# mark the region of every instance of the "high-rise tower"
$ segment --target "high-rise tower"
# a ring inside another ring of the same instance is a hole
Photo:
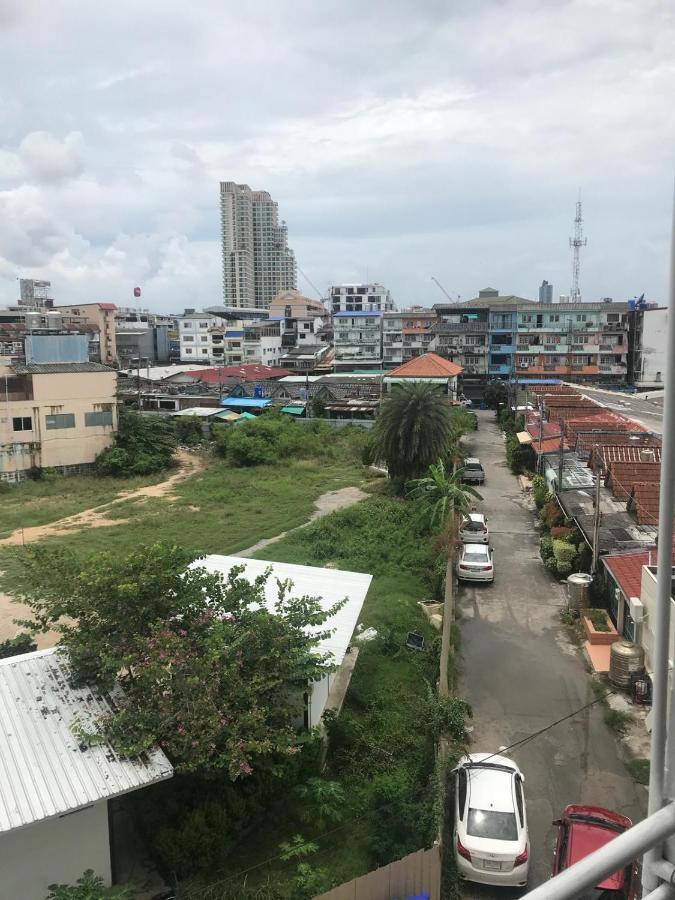
[[[288,248],[286,224],[278,221],[278,206],[266,191],[252,191],[248,185],[240,185],[233,182],[220,182],[220,195],[223,267],[223,301],[225,306],[266,308],[279,290],[297,288],[296,266],[293,251]]]
[[[570,248],[572,249],[572,283],[570,295],[570,303],[578,302],[582,299],[579,286],[580,268],[580,248],[587,246],[587,240],[583,235],[583,225],[581,196],[579,193],[579,198],[576,205],[576,214],[574,222],[574,237],[569,239]]]

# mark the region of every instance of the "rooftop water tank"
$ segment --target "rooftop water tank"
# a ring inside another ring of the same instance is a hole
[[[627,640],[619,640],[612,644],[610,650],[609,679],[614,685],[624,688],[630,688],[635,678],[642,674],[645,668],[645,655],[642,647]]]
[[[578,610],[589,606],[589,594],[590,586],[593,580],[592,576],[586,573],[573,573],[567,577],[568,601],[569,607],[573,609]]]

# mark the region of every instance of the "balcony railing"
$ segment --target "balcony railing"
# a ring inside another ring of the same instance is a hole
[[[478,332],[487,332],[489,329],[489,324],[486,322],[475,321],[477,322],[458,323],[440,322],[433,326],[433,332],[441,334],[443,333]]]

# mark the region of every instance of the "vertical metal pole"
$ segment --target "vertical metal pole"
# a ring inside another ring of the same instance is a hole
[[[665,791],[666,741],[666,721],[668,706],[670,610],[672,587],[672,550],[675,479],[675,201],[672,221],[669,297],[669,310],[666,329],[666,369],[662,431],[663,435],[659,506],[657,578],[657,603],[654,623],[653,695],[648,816],[652,815],[663,806],[665,797],[673,798],[673,764],[669,766],[667,795]],[[662,856],[662,846],[658,846],[645,854],[642,880],[644,892],[652,891],[657,887],[658,879],[652,870],[652,864]],[[671,695],[669,722],[674,739],[675,711]],[[675,748],[672,743],[669,748],[671,755],[675,754]]]
[[[599,536],[600,514],[600,483],[601,485],[600,471],[595,471],[595,501],[594,518],[593,535],[592,558],[591,574],[596,574],[599,551]],[[596,444],[593,449],[593,455],[597,449]]]
[[[537,463],[537,471],[541,474],[543,467],[543,456],[542,452],[543,434],[543,406],[541,398],[538,399],[539,421],[539,451]]]
[[[561,417],[560,424],[560,439],[559,452],[558,475],[558,492],[561,492],[563,488],[563,479],[564,457],[564,421]]]

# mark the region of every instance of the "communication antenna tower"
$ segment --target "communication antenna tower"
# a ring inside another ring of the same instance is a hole
[[[581,192],[579,192],[579,198],[576,204],[576,215],[574,221],[574,237],[569,239],[569,244],[572,251],[572,284],[570,294],[570,302],[580,302],[581,296],[579,287],[580,267],[580,248],[587,246],[587,240],[583,235],[583,226],[582,211]]]

